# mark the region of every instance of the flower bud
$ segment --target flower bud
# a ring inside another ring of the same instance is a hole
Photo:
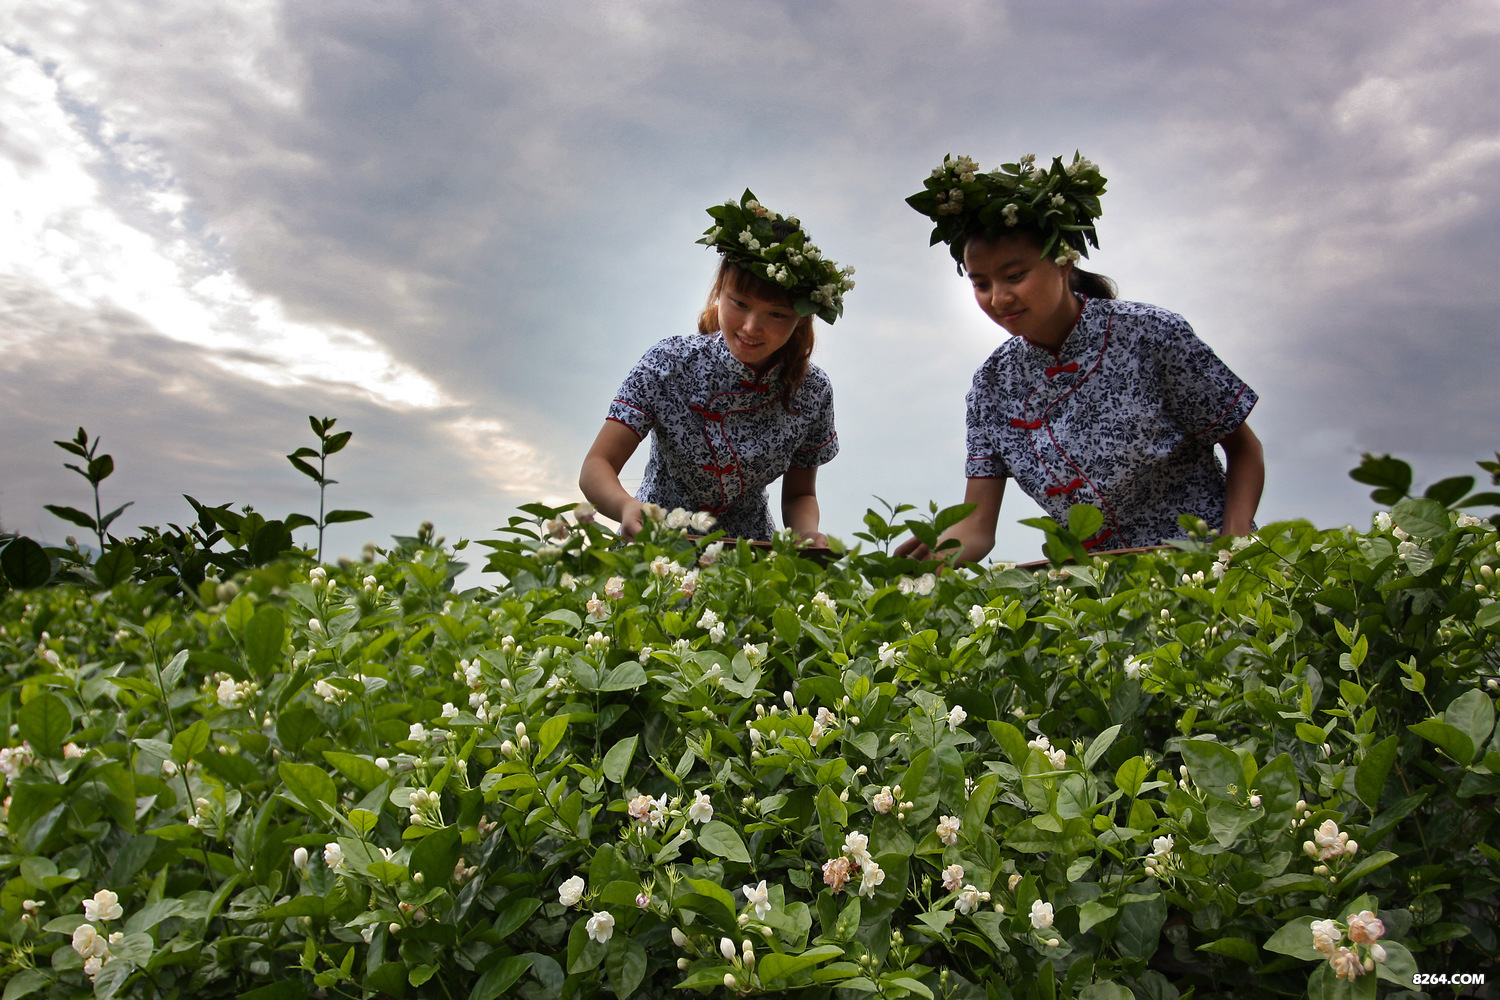
[[[308,850],[304,847],[298,847],[293,854],[293,862],[295,867],[305,873],[308,869]]]
[[[688,938],[682,930],[674,926],[671,930],[671,937],[674,944],[679,948],[685,948],[688,943]]]
[[[394,922],[388,923],[388,929],[389,933],[394,934],[398,933],[401,929],[401,924]]]
[[[730,939],[724,936],[719,943],[719,949],[726,960],[730,961],[734,961],[739,957],[734,942]]]
[[[517,722],[515,728],[515,734],[518,739],[525,736],[527,732],[524,722]]]
[[[1308,856],[1316,858],[1318,854],[1318,849],[1316,845],[1313,841],[1310,840],[1303,843],[1303,850]]]
[[[1300,813],[1306,811],[1308,807],[1307,802],[1299,799],[1295,806],[1295,811]]]
[[[748,925],[750,919],[748,913],[741,913],[738,918],[737,922],[740,927],[744,927]]]
[[[1356,841],[1350,840],[1345,845],[1345,853],[1351,857],[1357,854],[1359,846]]]
[[[411,879],[415,884],[420,885],[424,883],[425,877],[422,872],[419,871],[412,874]]]
[[[681,971],[685,971],[689,968],[690,964],[689,960],[685,957],[679,957],[677,960],[677,968]]]
[[[520,748],[523,752],[529,752],[531,746],[531,742],[528,736],[522,735],[519,742]]]
[[[1261,805],[1262,799],[1260,795],[1256,794],[1249,797],[1249,804],[1251,808],[1259,808]]]
[[[737,989],[738,985],[737,981],[733,974],[726,973],[723,980],[726,987],[730,989]]]

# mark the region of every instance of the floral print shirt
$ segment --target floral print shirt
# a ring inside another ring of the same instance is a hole
[[[1000,346],[977,371],[967,398],[967,478],[1010,477],[1050,515],[1064,523],[1071,504],[1088,502],[1105,513],[1104,525],[1086,547],[1120,548],[1156,544],[1182,535],[1177,516],[1188,513],[1222,530],[1226,475],[1212,447],[1245,421],[1258,398],[1176,314],[1148,304],[1086,298],[1077,324],[1056,354],[1018,335]]]
[[[765,487],[792,468],[813,468],[831,461],[838,452],[831,385],[824,371],[812,365],[791,404],[798,413],[787,413],[779,401],[781,365],[760,375],[733,356],[720,333],[674,336],[656,343],[627,375],[609,409],[607,419],[625,424],[643,438],[654,430],[650,457],[637,498],[666,508],[709,511],[716,519],[716,527],[735,537],[768,540],[775,531]]]

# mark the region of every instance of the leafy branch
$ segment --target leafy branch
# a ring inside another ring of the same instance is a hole
[[[87,462],[85,467],[65,462],[66,468],[73,470],[86,479],[93,489],[95,512],[93,516],[72,507],[56,505],[43,505],[48,511],[65,520],[95,532],[101,556],[104,552],[106,535],[110,524],[134,501],[124,504],[107,514],[102,513],[99,486],[114,470],[114,461],[109,454],[98,454],[100,439],[96,438],[91,442],[84,428],[80,427],[72,441],[53,441],[57,446]]]
[[[349,431],[330,433],[336,422],[335,418],[319,418],[309,415],[309,422],[320,443],[319,449],[302,446],[286,457],[301,472],[319,484],[319,513],[316,519],[298,514],[291,515],[286,521],[289,529],[313,524],[318,528],[317,559],[321,563],[324,530],[329,524],[351,522],[371,518],[371,513],[355,510],[337,510],[325,511],[326,488],[338,482],[325,476],[327,458],[345,447],[353,434]],[[307,459],[318,459],[316,469]]]

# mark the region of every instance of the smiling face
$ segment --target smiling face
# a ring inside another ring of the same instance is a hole
[[[1005,237],[993,240],[971,237],[964,247],[964,262],[978,305],[992,320],[1013,335],[1023,336],[1042,347],[1055,350],[1065,341],[1076,321],[1081,307],[1068,285],[1072,265],[1062,266],[1040,256],[1040,244],[1025,237]]]
[[[719,328],[732,355],[738,360],[759,372],[770,367],[777,352],[791,339],[799,324],[803,320],[785,297],[769,296],[755,287],[754,278],[732,266],[723,277],[717,295]]]

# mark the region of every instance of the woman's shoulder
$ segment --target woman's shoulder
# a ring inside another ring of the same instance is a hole
[[[1153,304],[1124,300],[1090,299],[1086,308],[1098,311],[1099,315],[1127,321],[1125,325],[1147,333],[1158,330],[1191,330],[1190,326],[1184,317],[1170,310]]]

